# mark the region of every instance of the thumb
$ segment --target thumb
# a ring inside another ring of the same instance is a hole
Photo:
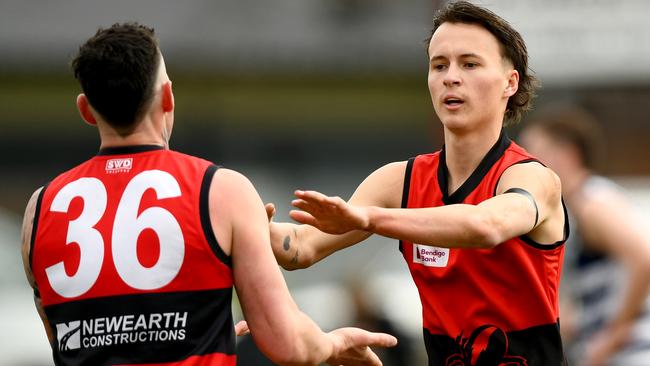
[[[344,339],[346,345],[352,347],[377,346],[382,347],[394,347],[398,344],[397,338],[389,334],[383,333],[377,333],[369,332],[365,330],[357,328],[342,328],[333,331],[332,333],[336,333]]]
[[[276,211],[275,207],[273,203],[266,203],[265,206],[266,213],[269,221],[272,221],[274,214],[275,216]]]
[[[236,336],[242,336],[248,334],[250,331],[247,322],[244,320],[242,320],[235,325],[235,332]]]

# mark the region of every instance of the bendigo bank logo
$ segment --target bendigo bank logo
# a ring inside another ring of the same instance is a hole
[[[419,264],[430,267],[446,267],[448,263],[449,255],[449,248],[443,248],[418,244],[413,244],[413,262]]]
[[[56,324],[57,334],[57,338],[59,345],[59,350],[64,351],[78,349],[81,347],[81,336],[80,338],[81,330],[81,321],[72,321],[68,323],[64,323]]]
[[[107,173],[114,173],[129,172],[133,165],[133,158],[122,158],[118,159],[111,159],[106,162],[106,166],[105,168]]]

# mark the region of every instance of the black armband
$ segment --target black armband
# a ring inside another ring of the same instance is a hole
[[[532,194],[524,189],[515,187],[516,188],[511,188],[505,191],[503,194],[510,193],[515,193],[523,195],[530,199],[535,209],[535,224],[534,222],[533,228],[537,226],[539,215],[538,207],[534,198]]]

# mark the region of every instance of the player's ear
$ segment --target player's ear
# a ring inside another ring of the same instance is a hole
[[[94,115],[92,114],[91,107],[87,98],[84,93],[82,93],[77,96],[76,105],[77,103],[77,108],[83,120],[87,123],[91,125],[96,126],[97,122]]]
[[[508,72],[507,84],[505,89],[504,91],[504,95],[505,97],[509,97],[513,95],[517,92],[518,89],[519,77],[518,71],[513,69]]]
[[[162,89],[162,106],[163,112],[172,112],[174,109],[174,97],[172,89],[172,81],[168,81],[163,84]]]

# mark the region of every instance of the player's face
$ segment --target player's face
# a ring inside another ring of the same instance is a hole
[[[445,127],[451,130],[468,130],[486,123],[495,123],[502,124],[508,97],[516,92],[518,75],[510,63],[502,57],[499,42],[489,31],[478,25],[458,23],[443,23],[435,32],[430,42],[428,50],[429,60],[428,85],[434,109]]]

